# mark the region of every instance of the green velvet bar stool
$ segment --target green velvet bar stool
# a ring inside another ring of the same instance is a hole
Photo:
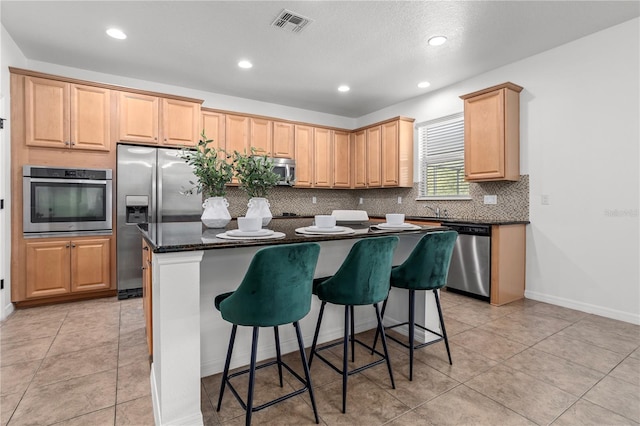
[[[386,336],[409,349],[410,358],[409,373],[409,380],[412,381],[413,375],[413,368],[414,350],[444,340],[450,364],[453,365],[438,292],[446,283],[453,249],[458,235],[456,231],[430,232],[423,236],[405,261],[392,269],[390,283],[393,288],[407,289],[409,293],[409,307],[408,321],[406,322],[387,327],[387,329],[408,325],[409,343],[403,342],[391,335]],[[441,334],[415,323],[415,294],[416,290],[433,290],[438,311],[441,329]],[[440,337],[437,340],[415,345],[415,326],[421,329]],[[388,299],[383,303],[382,314],[383,318]],[[378,338],[377,331],[374,341],[374,349]]]
[[[225,387],[228,387],[246,412],[246,425],[250,425],[252,413],[308,391],[316,423],[319,422],[308,365],[298,321],[308,314],[311,304],[313,278],[320,248],[317,242],[274,246],[261,249],[256,252],[240,285],[235,292],[220,294],[215,299],[215,307],[221,312],[222,318],[233,324],[218,400],[217,411],[220,411]],[[252,405],[256,370],[269,366],[277,364],[280,383],[283,387],[282,367],[284,367],[304,385],[302,388],[256,407]],[[278,326],[291,323],[295,329],[305,375],[304,379],[283,362],[281,357]],[[229,375],[229,369],[238,325],[253,327],[253,334],[250,367],[242,371]],[[276,360],[256,366],[258,336],[260,327],[274,327],[276,350]],[[249,372],[249,385],[246,405],[231,383],[230,379]]]
[[[346,414],[347,379],[349,375],[355,374],[386,361],[392,387],[395,389],[392,368],[390,363],[380,311],[377,304],[387,298],[390,289],[389,280],[391,270],[393,253],[399,240],[396,236],[366,238],[355,243],[337,272],[333,276],[314,280],[313,292],[322,301],[309,360],[310,366],[315,355],[343,377],[342,398],[342,412]],[[384,353],[377,352],[371,347],[355,338],[354,321],[354,306],[373,305],[376,315],[378,332],[381,332]],[[344,341],[325,345],[321,347],[316,346],[326,302],[344,306]],[[355,359],[355,342],[373,351],[382,358],[368,364],[348,371],[348,342],[351,338],[352,363]],[[341,344],[343,345],[343,361],[341,370],[324,357],[319,352]]]

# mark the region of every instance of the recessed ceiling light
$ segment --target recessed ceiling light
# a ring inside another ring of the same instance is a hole
[[[430,86],[430,83],[428,81],[425,81],[418,83],[418,87],[421,88],[425,88]]]
[[[338,91],[343,92],[348,92],[350,89],[350,87],[346,85],[342,85],[338,87]]]
[[[428,41],[428,44],[432,46],[438,46],[444,44],[447,40],[448,39],[444,36],[433,36],[435,37],[431,37]]]
[[[110,28],[106,30],[106,33],[111,37],[117,39],[122,40],[127,38],[127,36],[124,32],[119,29],[115,28]]]
[[[240,60],[242,61],[238,62],[238,66],[241,68],[243,68],[247,69],[252,68],[253,64],[250,61],[246,60]]]

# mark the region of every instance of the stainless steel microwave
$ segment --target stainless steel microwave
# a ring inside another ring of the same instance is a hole
[[[280,177],[278,185],[286,185],[291,186],[295,184],[296,177],[295,172],[295,160],[291,159],[279,158],[270,158],[274,166],[273,172],[279,175]]]
[[[112,169],[75,169],[25,165],[23,169],[23,231],[26,236],[37,236],[49,233],[72,232],[92,232],[103,233],[107,231],[112,232]]]

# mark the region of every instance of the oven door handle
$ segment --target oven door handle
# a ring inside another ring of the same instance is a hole
[[[59,183],[82,184],[87,184],[106,185],[108,181],[104,180],[99,180],[77,179],[61,179],[39,178],[28,178],[30,183]]]

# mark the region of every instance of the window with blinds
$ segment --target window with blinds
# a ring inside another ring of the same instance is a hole
[[[463,113],[456,114],[418,124],[420,171],[419,198],[469,198],[469,183],[464,180],[464,118]]]

